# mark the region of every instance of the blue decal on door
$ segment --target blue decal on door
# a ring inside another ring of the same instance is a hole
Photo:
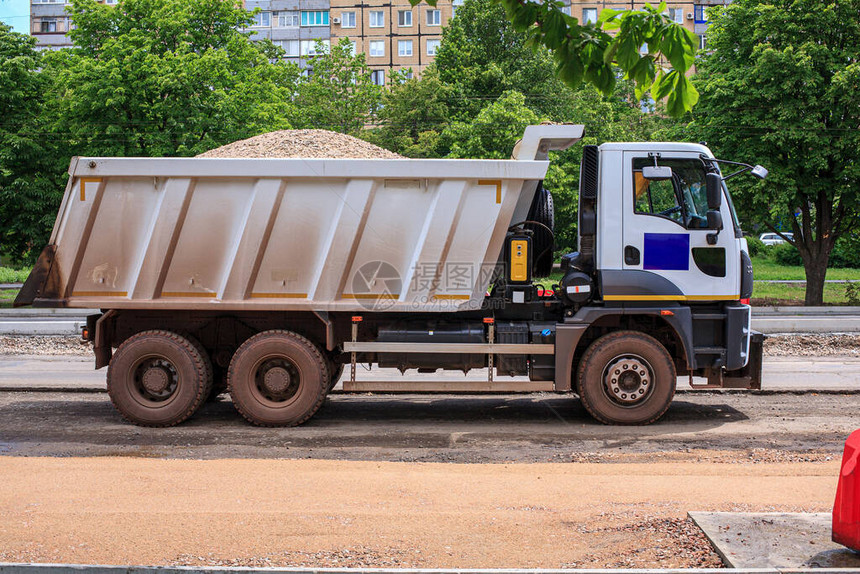
[[[650,270],[689,270],[690,244],[689,234],[644,233],[644,248],[643,269]]]

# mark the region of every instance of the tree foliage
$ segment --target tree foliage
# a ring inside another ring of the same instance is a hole
[[[39,72],[41,61],[39,53],[34,50],[35,40],[27,36],[13,32],[10,27],[0,23],[0,251],[17,263],[26,259],[31,251],[40,248],[53,223],[62,188],[57,189],[55,173],[56,159],[47,147],[52,140],[44,131],[40,115],[45,79]]]
[[[68,10],[76,27],[69,33],[76,47],[46,56],[46,69],[55,83],[46,111],[57,121],[55,132],[65,132],[73,148],[93,155],[146,156],[190,155],[270,129],[289,127],[288,118],[292,115],[291,92],[299,71],[294,65],[271,61],[264,46],[253,43],[240,28],[250,23],[249,15],[236,0],[126,0],[113,7],[91,0],[73,0]]]
[[[382,147],[412,158],[426,158],[439,157],[440,136],[442,131],[451,119],[450,101],[455,87],[441,81],[435,67],[428,67],[420,78],[407,78],[404,72],[394,72],[388,87],[382,97],[382,104],[376,114],[377,127],[363,132],[361,136]]]
[[[353,54],[350,41],[344,37],[338,44],[327,50],[321,42],[317,44],[317,56],[312,57],[309,63],[312,69],[311,75],[298,84],[295,102],[298,111],[294,123],[296,128],[315,128],[328,129],[346,133],[357,133],[365,125],[379,105],[382,95],[382,88],[372,83],[370,70],[366,63],[364,53]]]
[[[505,91],[516,90],[525,95],[525,105],[540,114],[555,118],[561,118],[569,108],[573,89],[568,87],[555,75],[552,55],[544,46],[528,46],[528,35],[515,29],[509,22],[503,8],[489,0],[469,0],[457,9],[457,13],[444,30],[434,63],[440,81],[449,87],[451,92],[448,97],[451,115],[456,119],[465,121],[473,118],[483,107],[499,98]]]
[[[624,10],[604,9],[596,23],[582,23],[562,11],[563,4],[557,1],[511,0],[492,0],[504,8],[507,18],[517,32],[525,33],[528,46],[544,46],[552,52],[557,76],[568,85],[576,89],[584,81],[592,85],[605,95],[612,94],[617,80],[615,71],[617,66],[623,72],[624,78],[633,82],[640,98],[650,89],[655,100],[667,99],[667,110],[670,115],[679,116],[693,108],[699,96],[686,74],[693,64],[698,41],[695,35],[681,25],[671,22],[666,15],[666,3],[662,2],[656,7],[646,3],[642,10]],[[659,63],[667,60],[673,69],[663,68]],[[409,0],[414,7],[422,0]],[[432,5],[436,5],[436,0],[427,0]]]
[[[762,185],[740,178],[731,180],[744,218],[767,223],[771,228],[794,232],[794,243],[801,253],[807,276],[806,304],[822,304],[824,279],[828,261],[837,239],[856,227],[860,204],[860,18],[860,0],[834,0],[826,4],[810,0],[737,0],[714,14],[709,32],[709,50],[699,66],[697,81],[702,97],[686,133],[706,139],[719,156],[729,159],[743,159],[763,164],[770,169],[770,176]]]

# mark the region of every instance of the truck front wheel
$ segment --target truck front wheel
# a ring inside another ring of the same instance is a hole
[[[328,361],[314,344],[305,338],[291,331],[273,330],[257,334],[241,345],[234,355],[228,370],[228,387],[235,407],[251,423],[262,426],[296,426],[307,420],[319,409],[325,398],[330,382]]]
[[[153,330],[136,334],[124,341],[117,349],[109,365],[107,376],[107,388],[112,403],[127,420],[142,426],[163,427],[179,424],[194,414],[209,394],[212,382],[212,371],[208,358],[195,343],[180,335],[169,331]]]
[[[605,335],[592,343],[583,356],[579,366],[576,388],[584,407],[597,420],[605,424],[638,425],[649,424],[659,419],[667,410],[674,395],[676,384],[676,371],[671,357],[663,345],[651,336],[635,331],[621,331]]]

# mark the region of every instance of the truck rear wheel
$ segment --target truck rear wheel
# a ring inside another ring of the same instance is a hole
[[[638,425],[649,424],[659,419],[667,410],[674,395],[676,384],[676,371],[671,357],[663,345],[651,336],[635,331],[621,331],[603,336],[592,343],[583,355],[578,370],[577,391],[586,410],[597,420],[605,424]]]
[[[209,394],[212,381],[212,370],[208,358],[195,343],[180,335],[169,331],[153,330],[136,334],[124,341],[117,349],[110,362],[107,374],[107,387],[111,401],[124,418],[140,426],[163,427],[179,424],[194,414]]]
[[[228,387],[234,404],[239,412],[251,423],[262,426],[293,426],[301,424],[311,417],[323,403],[330,383],[328,362],[315,345],[305,338],[291,331],[274,330],[256,334],[239,347],[230,364],[228,372]]]

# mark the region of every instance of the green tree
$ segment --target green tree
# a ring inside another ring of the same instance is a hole
[[[52,139],[42,131],[41,116],[45,77],[39,73],[40,55],[34,48],[35,40],[27,36],[12,32],[10,27],[0,23],[0,252],[17,263],[29,260],[34,250],[40,249],[53,223],[63,184],[57,185],[55,174],[57,170],[56,159],[49,148]]]
[[[705,138],[720,158],[754,161],[768,167],[771,176],[762,184],[753,184],[752,179],[732,179],[737,205],[745,218],[767,222],[772,229],[780,224],[790,227],[805,267],[807,281],[806,304],[821,305],[827,264],[836,241],[857,226],[860,204],[860,17],[860,0],[834,0],[825,4],[812,0],[738,0],[716,13],[709,29],[709,52],[701,61],[697,82],[703,95],[688,130],[692,136]]]
[[[496,101],[505,91],[516,90],[525,96],[525,105],[542,115],[561,120],[569,109],[573,90],[565,85],[555,74],[552,56],[544,46],[530,46],[528,33],[516,30],[508,21],[504,9],[490,0],[469,0],[457,9],[457,14],[445,29],[434,62],[440,81],[449,86],[452,92],[449,97],[452,115],[459,120],[471,119],[489,102]]]
[[[540,123],[541,119],[536,113],[525,105],[525,96],[515,91],[507,91],[496,101],[482,109],[471,122],[454,122],[441,133],[442,144],[449,150],[448,157],[464,158],[509,159],[515,144],[521,138],[526,126]]]
[[[681,25],[672,23],[666,15],[666,3],[662,2],[656,7],[646,3],[643,10],[624,10],[604,9],[596,23],[580,23],[577,19],[562,13],[562,2],[547,2],[540,0],[492,0],[504,8],[507,18],[518,32],[526,33],[530,46],[544,46],[552,52],[558,77],[571,87],[577,88],[584,81],[594,86],[607,96],[613,92],[616,82],[616,67],[621,69],[625,78],[634,82],[639,98],[650,89],[655,100],[666,100],[666,110],[673,116],[679,116],[691,109],[698,99],[698,94],[685,74],[693,65],[697,42],[696,36]],[[658,64],[664,59],[671,64],[672,69],[665,69]],[[422,0],[409,0],[414,7]],[[427,0],[432,5],[436,5],[436,0]]]
[[[449,107],[449,99],[453,91],[453,87],[440,81],[437,71],[431,66],[422,74],[421,78],[407,78],[404,72],[394,72],[382,98],[382,104],[376,114],[377,127],[363,132],[361,136],[375,144],[410,158],[425,158],[440,157],[441,153],[439,147],[441,131],[448,125],[451,115]]]
[[[45,69],[55,83],[47,105],[56,132],[70,141],[70,152],[98,155],[139,156],[192,155],[230,141],[289,126],[294,109],[290,101],[299,72],[296,66],[272,60],[271,46],[253,44],[241,29],[250,23],[248,14],[237,0],[124,0],[115,6],[107,6],[92,0],[73,0],[68,10],[76,27],[69,33],[76,47],[46,56]]]
[[[382,95],[382,88],[371,81],[371,72],[366,63],[364,53],[353,54],[350,41],[344,37],[339,43],[327,50],[322,42],[317,43],[317,55],[312,58],[309,63],[312,70],[309,77],[305,79],[298,85],[295,103],[301,111],[295,122],[295,127],[328,129],[346,133],[356,133],[365,125],[378,106]]]

